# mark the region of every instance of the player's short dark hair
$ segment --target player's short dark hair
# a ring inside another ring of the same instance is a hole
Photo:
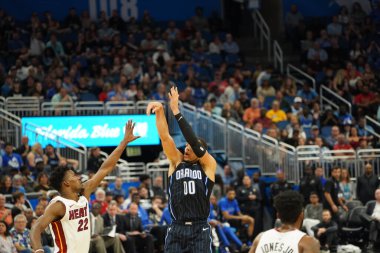
[[[50,185],[53,188],[60,192],[61,191],[62,183],[64,179],[66,172],[72,170],[70,171],[74,171],[76,173],[73,169],[67,166],[57,166],[52,172],[49,179]]]
[[[295,191],[291,190],[287,190],[287,191],[281,193],[274,198],[274,206],[282,223],[289,224],[294,224],[301,213],[303,209],[303,196],[299,193]]]
[[[207,150],[208,148],[207,142],[202,138],[198,138],[198,140],[205,149]]]

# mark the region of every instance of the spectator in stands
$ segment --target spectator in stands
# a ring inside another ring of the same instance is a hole
[[[154,197],[155,196],[159,196],[164,200],[166,200],[166,194],[163,188],[163,180],[162,176],[158,176],[154,178],[153,183],[152,189]]]
[[[303,88],[297,92],[297,96],[302,98],[302,101],[306,106],[311,107],[314,103],[319,101],[319,97],[315,90],[311,88],[311,87],[310,83],[304,81]]]
[[[373,139],[373,135],[371,133],[375,132],[371,125],[366,125],[365,122],[365,117],[360,116],[358,122],[357,128],[358,130],[358,135],[364,139],[368,139],[366,140],[371,141]]]
[[[327,181],[326,177],[325,179],[324,171],[323,167],[319,166],[317,166],[314,172],[315,176],[320,180],[322,186],[322,190],[324,188]]]
[[[14,244],[18,252],[25,252],[23,253],[33,252],[31,247],[30,240],[30,230],[26,228],[27,224],[27,220],[25,216],[26,215],[20,214],[14,218],[14,228],[11,229],[10,232]],[[44,252],[46,252],[50,253],[51,251],[49,247],[45,246],[43,248]]]
[[[151,234],[144,232],[142,221],[140,217],[139,216],[138,209],[138,205],[135,203],[131,203],[130,207],[129,208],[129,213],[125,215],[126,221],[126,231],[134,246],[137,250],[137,252],[153,252],[154,245],[153,244],[153,237]]]
[[[51,48],[54,52],[54,54],[62,59],[64,59],[65,55],[65,52],[61,42],[57,39],[57,35],[54,33],[50,35],[50,39],[46,44],[46,48]]]
[[[343,134],[339,134],[337,138],[337,141],[333,148],[335,150],[351,150],[353,149],[351,145],[348,142],[346,138]],[[341,154],[336,154],[339,155],[345,155],[345,153],[339,153]],[[351,155],[351,153],[348,153],[346,154]]]
[[[13,218],[17,215],[23,213],[27,208],[25,204],[25,194],[22,192],[16,192],[12,194],[13,202],[13,208],[11,209],[11,213]]]
[[[343,28],[341,24],[339,22],[338,16],[333,16],[332,19],[332,23],[329,24],[326,29],[329,36],[338,36],[338,37],[342,35]]]
[[[286,180],[285,174],[283,170],[279,169],[276,172],[276,181],[270,185],[270,191],[271,203],[273,203],[273,199],[278,195],[283,192],[287,190],[291,190],[293,186],[293,185]],[[273,225],[276,220],[277,215],[275,210],[273,213],[272,219],[273,217]]]
[[[38,183],[34,189],[34,191],[39,192],[45,193],[50,190],[51,190],[51,187],[49,185],[49,180],[48,175],[44,172],[40,172],[37,178],[37,183]]]
[[[268,65],[264,70],[260,71],[256,79],[256,88],[261,86],[265,80],[270,80],[273,70],[273,66]]]
[[[124,252],[122,247],[123,247],[120,240],[118,236],[113,237],[111,236],[105,236],[104,233],[106,231],[104,225],[104,220],[102,216],[100,215],[100,211],[101,207],[99,203],[95,203],[92,207],[90,215],[90,216],[92,227],[95,228],[91,230],[91,243],[90,248],[95,248],[96,252],[107,253],[106,249],[112,247],[114,253],[119,253]]]
[[[75,169],[77,169],[79,165],[79,163],[77,160],[73,159],[69,159],[62,156],[58,153],[55,151],[54,147],[50,144],[48,144],[45,149],[44,161],[48,164],[46,165],[50,165],[50,169],[53,169],[59,165],[62,166],[69,166]]]
[[[253,236],[254,228],[254,219],[251,217],[247,215],[243,215],[240,210],[237,200],[235,199],[236,195],[234,188],[230,187],[229,187],[226,192],[227,195],[219,201],[219,205],[224,221],[226,221],[233,227],[237,228],[241,228],[242,225],[248,225],[248,235],[250,239]]]
[[[272,109],[270,110],[266,113],[266,117],[272,121],[273,123],[277,123],[282,121],[286,121],[287,120],[287,116],[285,112],[279,107],[279,102],[275,100],[272,104]]]
[[[368,201],[373,200],[374,200],[374,194],[377,188],[379,187],[380,183],[377,175],[374,174],[372,165],[368,163],[366,164],[365,165],[365,170],[364,175],[360,176],[357,179],[356,194],[357,199],[361,201],[364,206]]]
[[[301,36],[303,29],[303,21],[304,17],[303,16],[298,10],[298,9],[297,5],[293,4],[291,7],[290,12],[287,13],[285,19],[285,24],[286,34],[293,44],[293,49],[299,48],[299,40]]]
[[[90,149],[90,156],[87,162],[87,169],[90,177],[96,173],[99,169],[101,166],[103,162],[100,151],[101,151],[99,147],[94,147]]]
[[[341,193],[342,193],[342,199],[344,203],[351,201],[354,199],[354,195],[355,191],[353,182],[351,182],[349,170],[345,168],[342,168],[341,176],[339,184]]]
[[[350,133],[348,139],[349,143],[352,147],[353,149],[357,149],[359,147],[361,138],[359,137],[357,128],[355,127],[351,127],[350,129]]]
[[[149,198],[148,189],[144,186],[146,185],[140,185],[139,189],[139,195],[140,197],[139,204],[142,208],[146,210],[150,209],[152,204],[151,202],[151,198]]]
[[[26,164],[26,159],[27,155],[31,150],[31,148],[29,144],[29,138],[27,136],[23,136],[21,140],[21,146],[16,149],[16,153],[20,154],[22,158],[24,164]]]
[[[138,194],[138,189],[135,187],[129,187],[128,192],[128,199],[127,197],[122,205],[122,209],[127,211],[128,207],[132,201],[132,197],[134,194]]]
[[[330,250],[330,252],[337,252],[338,239],[337,234],[338,230],[338,226],[336,222],[332,220],[332,216],[329,210],[324,210],[322,214],[322,221],[317,225],[313,227],[312,228],[314,232],[315,237],[319,240],[321,246],[321,250]]]
[[[302,98],[300,97],[295,97],[293,103],[293,105],[291,105],[291,114],[298,117],[299,116],[301,115],[303,110],[302,105]]]
[[[322,128],[324,126],[335,126],[339,125],[339,121],[335,114],[333,112],[331,108],[325,108],[325,113],[322,115],[320,120]]]
[[[21,156],[18,154],[13,152],[13,145],[10,143],[6,143],[5,146],[5,152],[3,156],[2,157],[3,164],[1,165],[5,168],[14,169],[19,170],[23,163]]]
[[[103,215],[105,214],[107,210],[108,204],[106,200],[106,193],[103,189],[99,188],[95,191],[95,200],[93,200],[91,204],[99,203],[101,205],[101,209],[100,214]]]
[[[238,45],[234,40],[232,36],[232,34],[228,33],[226,36],[226,40],[223,44],[223,49],[225,53],[230,54],[239,54],[240,50]]]
[[[146,229],[151,226],[152,222],[149,218],[148,212],[143,208],[140,204],[141,197],[140,197],[139,193],[136,193],[132,195],[131,200],[132,198],[131,204],[134,203],[138,205],[138,209],[139,217],[141,218],[144,229]],[[129,205],[128,208],[129,210]]]
[[[338,136],[340,135],[340,130],[338,126],[333,126],[331,129],[331,135],[329,136],[325,139],[325,143],[332,149],[334,147],[338,140]]]
[[[250,104],[251,106],[244,111],[243,120],[246,124],[247,123],[253,124],[254,121],[260,117],[260,111],[259,100],[256,98],[252,98]]]
[[[195,10],[195,16],[192,17],[192,23],[194,27],[197,31],[203,31],[208,30],[208,20],[203,15],[203,8],[201,7],[197,7]]]
[[[308,205],[311,198],[310,195],[313,193],[317,194],[319,199],[322,199],[322,185],[319,178],[315,175],[314,174],[312,168],[309,166],[307,166],[304,171],[304,175],[301,179],[299,185],[299,190],[302,195],[303,195],[304,199],[304,205]]]
[[[276,93],[276,92],[274,88],[270,83],[269,80],[263,80],[262,85],[258,87],[257,86],[256,95],[259,99],[259,100],[266,101],[264,100],[268,97],[274,97]]]
[[[12,185],[14,192],[19,192],[26,193],[26,191],[24,187],[23,186],[23,181],[22,181],[23,179],[21,175],[17,174],[14,177],[13,175],[12,181]]]
[[[60,115],[61,113],[61,108],[62,108],[69,103],[73,103],[73,99],[69,94],[66,87],[64,87],[64,86],[60,88],[58,93],[57,93],[52,97],[51,102],[52,102],[55,109],[55,115]]]
[[[16,253],[18,252],[9,233],[8,228],[7,226],[10,224],[6,224],[3,220],[0,219],[0,252],[3,253]]]
[[[104,227],[111,227],[116,226],[116,231],[115,238],[118,238],[121,242],[125,251],[127,252],[136,253],[136,248],[135,250],[134,244],[132,240],[129,236],[126,235],[127,231],[126,224],[126,220],[124,216],[117,214],[117,204],[115,201],[111,201],[107,209],[107,211],[103,216],[104,223]]]
[[[374,244],[378,241],[379,228],[380,216],[380,189],[376,189],[375,194],[375,201],[371,202],[366,205],[366,212],[365,214],[361,214],[361,218],[364,220],[369,231],[369,243],[367,247],[367,250],[371,252],[374,248]]]
[[[118,177],[116,177],[115,181],[115,185],[113,191],[112,189],[114,196],[119,195],[124,196],[125,198],[126,194],[126,193],[124,189],[123,190],[122,185],[123,183],[122,178]]]
[[[226,164],[224,167],[224,173],[222,177],[223,181],[223,184],[226,186],[224,187],[231,186],[232,183],[235,179],[233,172],[230,166],[231,165]]]
[[[315,42],[313,47],[309,49],[307,53],[307,57],[308,63],[310,67],[313,71],[317,71],[321,70],[323,66],[324,66],[328,59],[328,55],[325,49],[323,48],[321,48],[321,46],[319,42]]]
[[[325,209],[327,209],[332,212],[333,218],[333,219],[337,221],[339,216],[339,208],[337,207],[341,206],[345,211],[349,211],[347,207],[338,196],[340,191],[339,182],[339,181],[341,174],[341,168],[339,167],[333,167],[331,171],[331,178],[327,180],[325,185],[324,188],[324,201],[323,205]]]
[[[38,175],[39,172],[42,172],[42,170],[38,170],[41,168],[36,165],[40,162],[42,162],[44,166],[46,164],[46,160],[44,160],[44,155],[42,147],[40,143],[36,142],[32,147],[31,150],[27,156],[27,164],[30,169],[33,173],[34,175]],[[42,168],[43,170],[43,165]]]
[[[354,97],[353,104],[357,106],[358,108],[362,110],[362,112],[371,111],[370,108],[372,106],[376,104],[376,95],[372,92],[370,92],[369,86],[366,84],[364,84],[362,88],[360,93]]]
[[[323,207],[321,203],[319,201],[319,197],[317,193],[313,192],[310,195],[309,200],[309,204],[307,204],[305,208],[304,215],[303,226],[305,227],[306,231],[309,236],[314,236],[314,232],[312,229],[312,227],[318,224],[322,221],[322,215]]]
[[[263,196],[261,194],[261,190],[253,186],[251,178],[247,175],[245,175],[242,181],[243,185],[238,188],[236,192],[237,192],[236,198],[239,204],[240,209],[242,213],[251,216],[256,222],[262,219],[263,219],[261,211],[262,209],[261,205]],[[255,231],[256,235],[260,231]]]
[[[11,210],[10,210],[5,207],[6,199],[4,195],[2,194],[0,194],[0,221],[4,222],[9,226],[11,225],[13,221],[11,213]]]
[[[1,179],[0,189],[0,193],[3,194],[12,194],[14,191],[12,185],[12,180],[10,176],[6,175],[4,175]]]

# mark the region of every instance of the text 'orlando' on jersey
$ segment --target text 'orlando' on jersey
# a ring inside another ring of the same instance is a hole
[[[214,183],[206,175],[199,163],[194,164],[186,162],[181,162],[177,167],[174,172],[169,178],[169,184],[168,188],[169,198],[169,210],[173,220],[184,221],[206,220],[208,218],[210,210],[210,205],[209,201]]]

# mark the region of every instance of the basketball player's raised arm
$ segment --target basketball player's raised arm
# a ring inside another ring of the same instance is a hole
[[[31,230],[30,236],[32,249],[35,251],[39,249],[43,249],[43,247],[41,241],[41,234],[43,233],[50,223],[59,220],[65,215],[66,209],[65,205],[62,202],[58,201],[48,206],[43,215],[38,218],[36,222],[33,226]]]
[[[177,121],[182,133],[184,137],[187,142],[191,147],[196,156],[200,159],[199,161],[206,174],[210,179],[214,181],[216,169],[217,165],[215,160],[207,151],[205,147],[203,147],[201,143],[195,134],[192,128],[180,112],[179,107],[179,96],[177,87],[172,86],[168,95],[170,99],[170,107]]]
[[[125,127],[125,131],[124,138],[117,147],[103,163],[97,173],[89,180],[84,183],[83,186],[84,191],[83,194],[89,200],[90,195],[94,192],[101,182],[115,167],[121,155],[125,149],[128,144],[141,136],[134,136],[133,134],[134,124],[130,119]]]
[[[156,125],[162,144],[163,149],[165,154],[169,160],[174,166],[174,167],[180,162],[182,158],[182,154],[181,153],[177,148],[174,141],[170,135],[164,111],[163,105],[159,102],[150,102],[147,107],[146,112],[149,116],[152,112],[156,114]]]

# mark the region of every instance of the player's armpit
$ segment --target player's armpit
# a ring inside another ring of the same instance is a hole
[[[255,253],[257,247],[259,243],[260,239],[262,235],[262,233],[261,233],[258,235],[257,236],[254,241],[251,248],[250,247],[249,253]]]
[[[211,156],[207,151],[206,153],[199,161],[206,175],[210,180],[215,181],[215,176],[217,165],[216,161],[213,156]]]
[[[309,236],[303,236],[299,243],[299,252],[302,253],[319,253],[320,251],[320,245],[318,241],[314,238]]]
[[[163,150],[165,154],[170,162],[176,165],[182,160],[182,154],[177,148],[174,141],[171,136],[167,136],[166,138],[161,138],[161,139]]]
[[[58,201],[54,203],[50,205],[49,205],[45,211],[44,215],[38,218],[35,224],[32,228],[31,233],[31,245],[34,250],[43,248],[42,247],[41,242],[41,233],[47,228],[49,224],[55,221],[59,220],[65,215],[66,211],[65,205],[59,201]]]

